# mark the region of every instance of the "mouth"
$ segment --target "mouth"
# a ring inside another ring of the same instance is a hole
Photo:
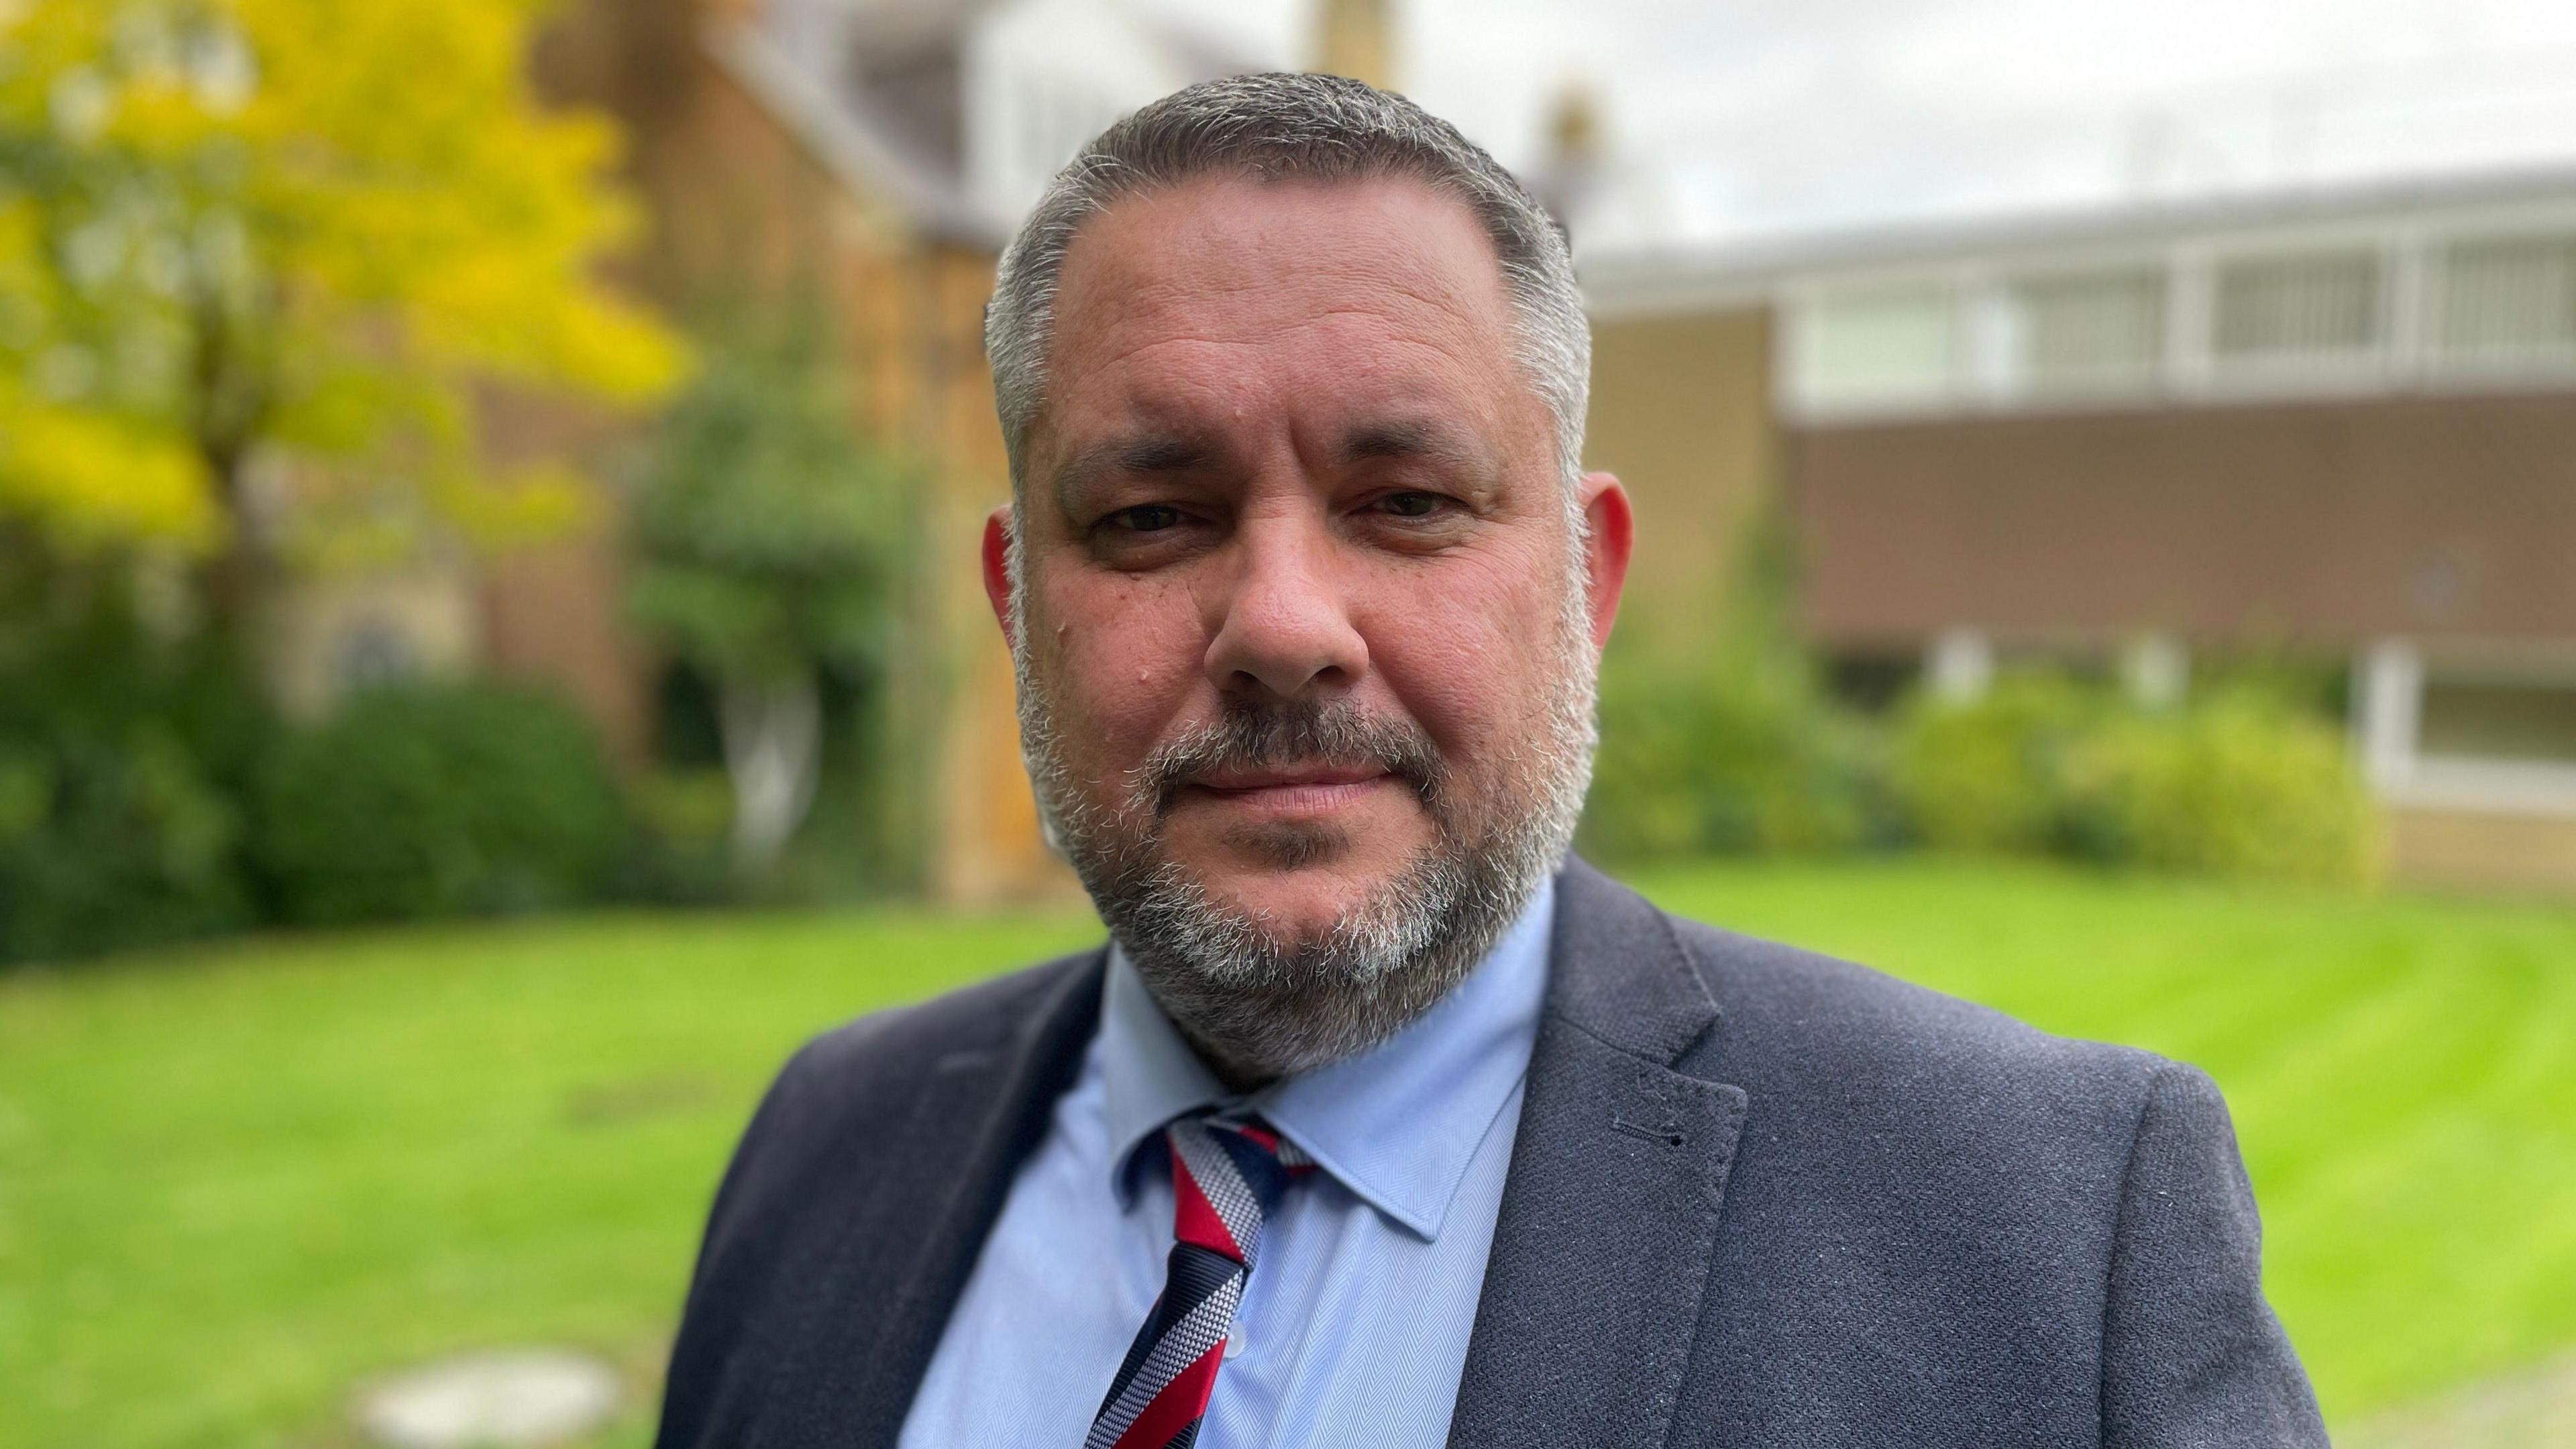
[[[1273,819],[1320,819],[1356,805],[1388,787],[1402,788],[1404,782],[1380,765],[1311,765],[1305,766],[1222,768],[1195,774],[1181,782],[1177,802],[1194,802]]]

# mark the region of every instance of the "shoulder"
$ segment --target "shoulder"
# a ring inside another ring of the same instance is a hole
[[[964,1054],[1004,1051],[1029,1044],[1031,1034],[1045,1028],[1100,965],[1101,953],[1097,948],[1028,967],[920,1002],[870,1013],[812,1037],[791,1055],[777,1075],[755,1119],[752,1136],[806,1140],[831,1134],[835,1120],[875,1116],[891,1101],[916,1089],[944,1064]]]
[[[791,1057],[781,1079],[791,1077],[819,1084],[850,1084],[887,1071],[917,1066],[953,1052],[1007,1042],[1020,1025],[1052,1004],[1076,978],[1098,969],[1103,953],[1097,947],[1006,973],[921,1001],[869,1013],[812,1037]]]
[[[765,1277],[834,1233],[904,1154],[907,1131],[927,1098],[952,1086],[958,1067],[990,1066],[976,1078],[1009,1078],[1009,1058],[1025,1066],[1077,1054],[1091,1027],[1099,951],[1048,962],[919,1003],[871,1014],[808,1040],[779,1070],[739,1140],[709,1213],[691,1314],[716,1283],[718,1299],[743,1297],[741,1282]]]
[[[1669,917],[1670,930],[1718,1006],[1718,1023],[1681,1068],[1740,1088],[1748,1099],[1728,1194],[1729,1212],[1784,1294],[1846,1293],[1855,1323],[1899,1320],[1928,1304],[1993,1341],[2044,1355],[2096,1342],[2126,1202],[2161,1179],[2141,1180],[2168,1131],[2197,1167],[2233,1158],[2233,1141],[2214,1087],[2196,1070],[2134,1048],[2052,1035],[2000,1013],[1854,963]]]
[[[2123,1442],[2320,1444],[2312,1400],[2260,1292],[2259,1229],[2224,1103],[2201,1071],[2134,1048],[2051,1035],[2003,1014],[1854,963],[1655,912],[1653,922],[1715,1004],[1714,1022],[1676,1068],[1742,1090],[1747,1105],[1730,1153],[1719,1261],[1729,1290],[1713,1297],[1706,1330],[1740,1348],[1710,1380],[1711,1396],[1845,1415],[1851,1441],[1888,1437],[1858,1425],[1919,1424],[1920,1396],[1879,1397],[1878,1382],[1913,1385],[1906,1375],[1854,1370],[1855,1354],[1939,1366],[1954,1403],[1968,1407],[1957,1442],[2091,1442],[2108,1422],[2137,1427]]]
[[[2053,1083],[2063,1090],[2112,1095],[2141,1104],[2153,1081],[2176,1065],[2143,1050],[2045,1033],[2005,1013],[1916,985],[1869,966],[1667,915],[1673,934],[1718,1005],[1729,1045],[1756,1065],[1802,1060],[1814,1069],[1888,1088]]]
[[[1037,1082],[1078,1055],[1096,1013],[1098,950],[1033,967],[924,1002],[868,1015],[809,1040],[781,1069],[744,1132],[711,1206],[667,1378],[661,1443],[733,1443],[783,1357],[804,1351],[826,1291],[884,1298],[900,1280],[899,1264],[848,1265],[850,1242],[876,1240],[901,1226],[888,1215],[912,1212],[925,1184],[946,1194],[996,1156],[985,1139],[996,1115],[964,1095],[980,1084],[988,1096]],[[969,1124],[958,1131],[922,1129],[942,1109]],[[924,1153],[923,1141],[938,1141],[947,1151]]]
[[[711,1257],[735,1237],[758,1239],[808,1215],[808,1205],[865,1192],[866,1176],[897,1156],[907,1126],[921,1103],[951,1069],[981,1059],[1080,1050],[1075,1037],[1087,1038],[1096,991],[1082,995],[1100,960],[1096,951],[1044,963],[924,1001],[864,1016],[806,1041],[779,1070],[741,1136],[711,1208],[706,1251]]]
[[[1666,915],[1673,939],[1717,1005],[1718,1025],[1694,1048],[1684,1069],[1736,1085],[1748,1093],[1748,1147],[1773,1165],[1902,1198],[1951,1193],[1993,1203],[2008,1216],[2050,1217],[2087,1201],[2103,1212],[2118,1200],[2151,1111],[2177,1111],[2200,1131],[2232,1143],[2218,1091],[2200,1071],[2135,1048],[2050,1034],[1998,1011],[1921,987],[1864,965]]]

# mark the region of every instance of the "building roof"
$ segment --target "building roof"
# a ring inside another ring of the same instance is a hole
[[[978,3],[909,3],[892,7],[911,16],[910,28],[888,31],[905,42],[900,52],[917,63],[911,74],[891,65],[875,75],[860,65],[843,70],[828,58],[868,34],[849,15],[874,13],[880,6],[858,7],[845,15],[784,6],[758,22],[716,15],[703,24],[700,40],[708,53],[754,100],[774,115],[845,188],[892,205],[933,236],[997,248],[1008,228],[975,206],[963,182],[954,138],[960,129],[954,56],[964,24],[985,7]],[[920,84],[921,68],[937,78],[939,47],[947,48],[949,85]]]
[[[853,191],[896,207],[929,235],[998,251],[1020,219],[996,206],[970,173],[968,54],[978,28],[1026,6],[1003,0],[764,0],[753,19],[716,14],[702,28],[701,44],[744,90],[788,127],[822,165]],[[1263,68],[1193,29],[1104,2],[1097,7],[1129,43],[1153,54],[1159,69],[1186,82]]]
[[[1951,222],[1895,225],[1738,244],[1643,249],[1580,259],[1579,272],[1594,313],[1615,315],[1759,305],[1791,277],[1974,257],[1997,258],[2100,246],[2151,246],[2199,236],[2556,202],[2576,204],[2576,167],[2547,167],[2393,178],[2357,185],[2218,195],[2102,208],[2048,210]]]

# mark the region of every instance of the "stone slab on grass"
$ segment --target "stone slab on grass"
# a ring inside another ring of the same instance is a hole
[[[356,1411],[360,1427],[371,1442],[392,1449],[512,1449],[561,1443],[602,1427],[620,1406],[623,1391],[615,1371],[593,1356],[562,1349],[532,1348],[474,1353],[433,1363],[382,1381],[361,1394]]]

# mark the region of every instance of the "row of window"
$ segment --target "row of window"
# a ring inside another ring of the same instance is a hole
[[[1790,303],[1783,374],[1791,403],[1806,412],[1896,410],[1951,404],[2003,405],[2387,381],[2418,375],[2471,378],[2576,374],[2576,229],[2410,242],[2345,241],[2308,248],[1975,272],[1821,286]]]

